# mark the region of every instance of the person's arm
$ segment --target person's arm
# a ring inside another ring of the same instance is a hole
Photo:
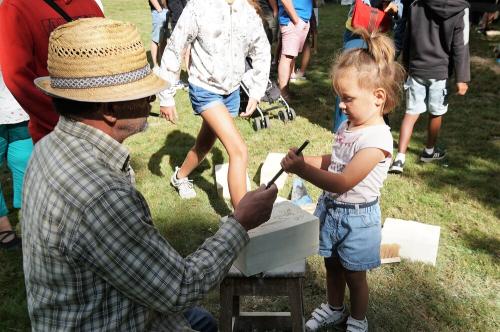
[[[252,33],[252,40],[248,55],[252,61],[252,68],[245,73],[242,79],[248,88],[249,90],[249,100],[246,111],[240,115],[243,116],[250,116],[256,108],[257,104],[264,95],[268,84],[271,60],[271,48],[263,27],[261,19],[255,14],[254,26],[247,30]]]
[[[317,166],[304,162],[304,157],[296,155],[294,150],[290,151],[281,163],[282,168],[289,173],[293,173],[310,182],[319,188],[330,192],[339,193],[344,193],[356,186],[361,181],[376,167],[378,163],[386,157],[386,152],[377,148],[364,148],[357,152],[341,173],[334,173],[330,172],[326,169],[314,167]]]
[[[277,17],[278,13],[278,7],[277,0],[268,0],[268,2],[272,10],[274,18],[275,17]]]
[[[220,227],[216,234],[209,238],[192,254],[184,258],[178,254],[175,250],[153,225],[149,209],[145,200],[140,193],[134,190],[112,188],[90,202],[87,206],[84,219],[80,224],[74,236],[75,241],[69,250],[71,257],[101,277],[127,297],[136,302],[155,311],[165,313],[178,312],[193,305],[203,297],[207,292],[221,281],[240,251],[249,240],[246,230],[254,228],[269,219],[277,192],[276,185],[267,190],[262,187],[246,194],[234,212],[234,217],[230,217]]]
[[[172,84],[176,81],[177,75],[181,69],[182,57],[182,52],[187,46],[193,42],[196,37],[198,28],[194,13],[193,2],[191,1],[186,5],[170,38],[162,56],[160,68],[158,73],[160,77]],[[167,117],[167,120],[175,123],[177,119],[177,114],[175,108],[175,102],[174,98],[175,92],[175,88],[171,87],[159,93],[160,105],[160,112]]]
[[[0,13],[0,62],[4,80],[6,85],[12,94],[22,107],[29,114],[30,118],[49,127],[49,124],[53,123],[55,114],[52,111],[51,99],[34,86],[33,80],[39,76],[35,73],[36,65],[34,59],[34,42],[29,28],[32,24],[27,22],[15,6],[3,4]],[[35,110],[47,110],[44,112],[32,112]]]
[[[149,0],[149,1],[155,9],[159,12],[163,11],[163,9],[158,1],[159,0]]]
[[[470,69],[469,36],[469,10],[467,7],[463,13],[463,17],[458,20],[457,25],[454,30],[452,45],[452,58],[456,81],[458,95],[463,95],[467,92],[468,86],[467,82],[471,80]]]
[[[300,23],[302,21],[297,14],[293,4],[293,1],[291,0],[281,0],[283,6],[293,24],[296,25]]]

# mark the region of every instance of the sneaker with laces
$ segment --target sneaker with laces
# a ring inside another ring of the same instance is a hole
[[[338,311],[336,310],[332,310],[328,303],[322,303],[319,307],[314,310],[311,315],[312,316],[306,323],[306,331],[310,332],[315,331],[323,327],[344,324],[346,320],[349,315],[345,306],[343,306],[343,309]]]
[[[445,150],[438,147],[435,147],[433,153],[430,154],[426,153],[425,149],[423,150],[421,154],[420,159],[423,162],[431,162],[436,160],[440,160],[444,158],[446,154],[446,152]]]
[[[351,316],[349,316],[347,320],[347,325],[346,332],[367,332],[368,330],[368,322],[366,318],[366,316],[364,320],[359,320],[355,319]]]
[[[190,199],[196,197],[196,192],[194,189],[193,181],[188,179],[187,177],[181,178],[177,178],[177,175],[180,169],[179,167],[176,167],[174,173],[171,177],[170,181],[172,186],[173,186],[178,190],[179,194],[182,199]]]
[[[398,159],[394,160],[389,169],[389,173],[395,174],[399,174],[403,173],[404,165],[405,163],[401,160]]]

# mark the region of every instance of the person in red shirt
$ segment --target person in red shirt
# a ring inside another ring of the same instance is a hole
[[[51,98],[36,88],[33,82],[35,78],[48,75],[47,66],[48,42],[50,33],[58,26],[67,23],[65,19],[44,1],[40,0],[4,0],[0,6],[0,65],[6,85],[20,105],[30,115],[29,130],[32,138],[35,143],[52,131],[58,121],[59,116],[53,109]],[[104,17],[103,13],[94,0],[55,0],[56,4],[74,19],[85,17]]]

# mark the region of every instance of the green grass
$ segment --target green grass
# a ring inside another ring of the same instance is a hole
[[[491,45],[499,42],[478,35],[471,30],[471,52],[474,57],[472,68],[473,79],[466,97],[451,96],[449,113],[445,117],[440,143],[448,148],[449,158],[440,164],[424,165],[417,162],[425,137],[426,120],[421,118],[414,131],[404,176],[389,176],[382,190],[382,216],[414,220],[441,226],[441,236],[436,267],[408,262],[379,268],[368,273],[371,290],[368,316],[371,331],[500,331],[500,189],[500,122],[498,116],[500,74],[492,58]],[[138,187],[149,203],[157,227],[183,256],[192,252],[209,236],[217,230],[218,218],[230,212],[230,204],[217,197],[213,176],[213,165],[227,161],[227,156],[220,142],[193,175],[198,194],[195,200],[181,201],[168,182],[174,166],[179,165],[193,143],[201,123],[199,117],[193,116],[186,92],[180,91],[176,97],[180,119],[177,126],[168,124],[162,119],[150,117],[150,130],[125,141],[131,151]],[[310,80],[292,88],[298,98],[292,105],[299,116],[296,121],[285,124],[273,118],[271,129],[255,132],[248,121],[238,118],[236,122],[249,147],[249,173],[254,189],[258,183],[260,165],[269,152],[285,152],[289,146],[298,146],[306,138],[312,141],[306,150],[307,154],[329,153],[333,136],[330,132],[334,100],[330,86],[328,71],[332,60],[341,43],[346,7],[328,4],[320,9],[319,53],[313,57],[308,75]],[[29,331],[20,252],[0,252],[0,331]],[[150,14],[146,1],[104,0],[106,14],[111,18],[131,21],[138,25],[145,45],[149,49]],[[315,256],[308,259],[308,270],[304,292],[306,316],[325,298],[325,272],[320,258]],[[287,304],[284,298],[249,298],[243,305],[244,310],[287,310]],[[219,297],[217,288],[201,303],[217,316],[219,309]],[[401,106],[391,117],[394,138],[396,143],[403,110]],[[10,180],[6,168],[1,168],[2,185],[6,195],[10,195]],[[308,183],[308,189],[315,200],[321,192]],[[286,197],[290,193],[291,179],[279,195]],[[14,210],[9,217],[17,223],[17,214]],[[153,109],[158,112],[158,103]]]

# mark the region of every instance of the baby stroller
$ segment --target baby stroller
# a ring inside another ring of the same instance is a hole
[[[277,110],[278,117],[281,121],[286,122],[294,120],[296,116],[294,109],[289,106],[285,99],[281,96],[279,87],[275,83],[270,80],[269,79],[264,96],[258,104],[256,108],[256,112],[253,113],[252,118],[252,124],[255,131],[268,128],[270,127],[270,118],[271,112]],[[245,112],[249,97],[249,90],[246,84],[242,80],[240,88],[240,97],[241,101],[240,106],[240,112]],[[246,59],[246,64],[247,68],[251,68],[250,59]]]

